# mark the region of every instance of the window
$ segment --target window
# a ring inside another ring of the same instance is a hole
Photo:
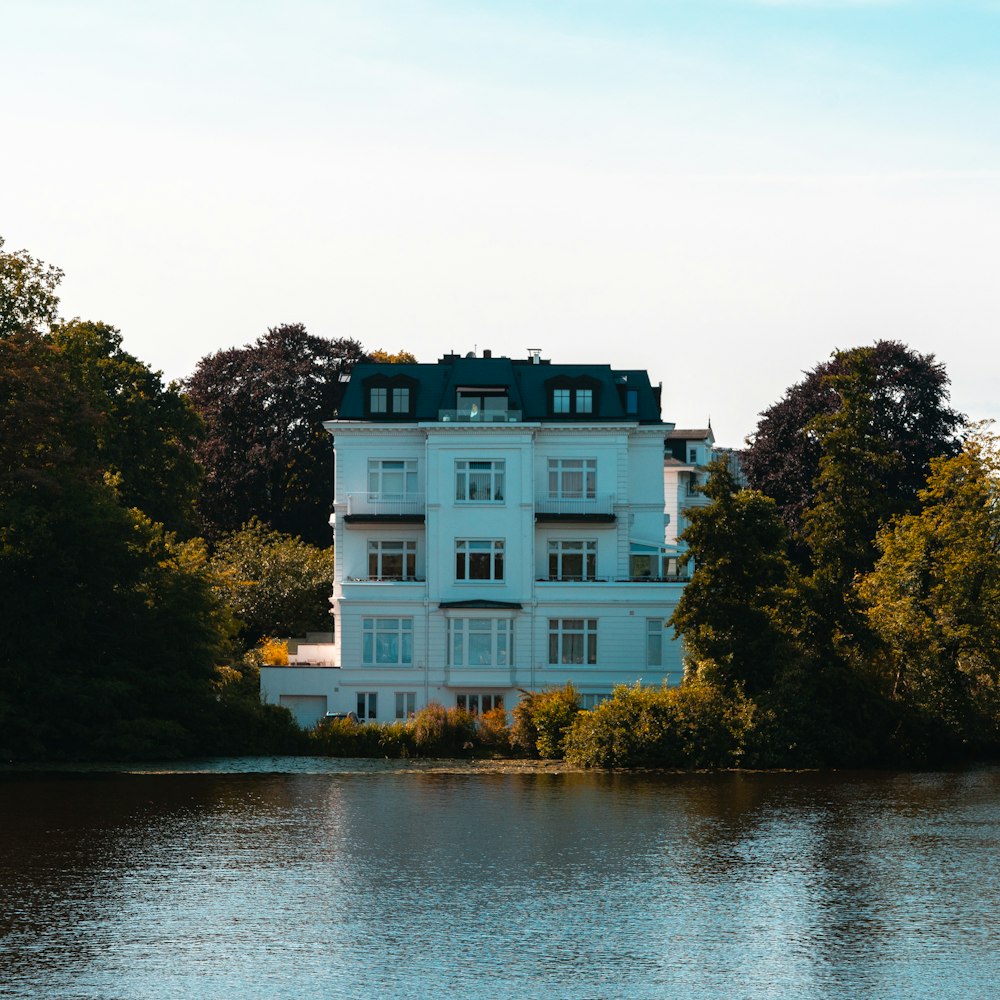
[[[362,660],[365,665],[410,665],[412,661],[412,634],[413,622],[412,618],[364,618],[363,622],[362,637],[363,641]]]
[[[548,575],[550,579],[575,581],[592,580],[596,579],[596,541],[555,540],[548,542]]]
[[[456,400],[458,413],[462,416],[471,420],[482,420],[490,422],[496,419],[501,421],[505,420],[509,402],[506,389],[500,388],[486,388],[460,387],[457,391]]]
[[[633,389],[628,389],[626,392],[626,413],[629,415],[636,415],[638,412],[638,391]]]
[[[448,663],[452,666],[506,666],[513,662],[513,621],[508,619],[473,618],[467,619],[455,618],[448,621]]]
[[[630,549],[630,566],[629,575],[632,580],[678,579],[679,573],[678,556],[669,554],[657,546],[632,543]],[[678,522],[678,531],[682,530],[682,521]]]
[[[417,479],[416,460],[370,459],[368,463],[368,485],[369,499],[374,500],[397,499],[401,500],[416,495]]]
[[[404,720],[408,719],[415,714],[416,692],[395,692],[395,720]]]
[[[368,577],[374,580],[413,580],[416,576],[416,542],[411,540],[369,540],[368,545]]]
[[[696,447],[690,447],[689,450],[689,464],[697,464],[698,453]]]
[[[580,695],[581,708],[588,711],[592,710],[599,704],[610,699],[612,695],[608,692],[603,692],[599,693],[586,693]]]
[[[496,709],[503,708],[503,694],[480,694],[457,694],[456,703],[457,707],[467,711],[474,715]]]
[[[495,503],[504,501],[504,489],[505,460],[485,460],[479,461],[457,460],[455,464],[456,472],[456,501]]]
[[[414,378],[404,375],[377,374],[364,380],[364,391],[368,416],[379,418],[394,416],[398,417],[411,416],[418,383]]]
[[[456,580],[469,580],[503,581],[504,576],[504,540],[457,540],[456,545]]]
[[[550,499],[592,499],[596,497],[596,459],[573,459],[548,459],[548,487]]]
[[[695,496],[699,494],[699,485],[697,475],[692,473],[687,476],[686,490],[687,496]]]
[[[658,667],[663,665],[664,621],[660,618],[649,618],[646,623],[646,665],[650,667]]]
[[[359,720],[376,720],[377,716],[377,692],[357,692],[357,713]]]
[[[599,407],[599,396],[601,384],[597,379],[589,376],[578,376],[562,375],[546,380],[545,387],[551,416],[565,417],[582,416],[595,413]]]
[[[549,619],[549,664],[597,664],[597,619]]]

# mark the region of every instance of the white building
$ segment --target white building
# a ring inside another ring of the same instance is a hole
[[[679,510],[690,498],[675,487],[665,503],[664,446],[673,427],[661,421],[659,393],[644,371],[615,371],[604,365],[555,365],[533,353],[525,360],[492,357],[488,351],[481,357],[448,355],[436,364],[366,364],[355,367],[337,418],[327,423],[335,450],[333,643],[303,646],[290,666],[262,669],[262,698],[288,706],[305,726],[332,712],[354,711],[364,719],[402,720],[431,701],[481,711],[515,704],[521,692],[574,682],[588,708],[621,683],[678,683],[682,673],[680,645],[666,625],[681,593],[676,544]],[[704,456],[691,452],[688,473],[707,463],[712,441],[690,445],[708,448]]]

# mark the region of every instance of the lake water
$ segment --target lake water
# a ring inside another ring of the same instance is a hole
[[[799,998],[993,998],[1000,993],[1000,768],[986,767],[952,773],[696,774],[485,773],[396,762],[265,759],[177,765],[134,771],[0,774],[0,996],[7,998],[428,998]]]

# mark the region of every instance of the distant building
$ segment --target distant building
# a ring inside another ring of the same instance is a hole
[[[682,675],[681,648],[667,624],[684,586],[677,539],[684,507],[705,499],[694,490],[715,445],[711,430],[677,431],[660,419],[660,390],[651,386],[647,372],[590,364],[554,365],[533,351],[527,359],[495,358],[486,350],[481,357],[448,354],[436,364],[363,364],[355,367],[337,417],[327,423],[335,451],[333,642],[300,646],[288,667],[263,668],[260,687],[265,701],[287,705],[306,726],[328,713],[352,711],[368,720],[404,719],[431,701],[482,711],[515,705],[521,691],[575,683],[587,708],[608,696],[617,683],[676,684]]]

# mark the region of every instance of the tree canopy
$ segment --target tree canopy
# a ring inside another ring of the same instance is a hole
[[[957,432],[965,418],[947,405],[949,380],[945,370],[932,354],[919,354],[898,341],[882,340],[871,346],[838,351],[787,390],[783,398],[763,412],[742,461],[750,485],[774,499],[793,537],[801,537],[805,515],[816,499],[826,436],[845,425],[834,418],[850,403],[852,419],[866,421],[858,430],[867,441],[864,459],[853,461],[852,476],[870,480],[872,491],[885,499],[875,504],[883,515],[914,509],[918,491],[924,484],[932,457],[957,452]]]
[[[941,728],[953,740],[975,743],[996,739],[1000,708],[1000,461],[997,437],[980,427],[957,456],[934,459],[926,488],[920,492],[921,510],[899,518],[881,532],[878,543],[881,554],[875,568],[860,582],[859,591],[871,625],[883,644],[879,655],[871,658],[890,697]]]
[[[41,330],[52,324],[57,318],[59,299],[55,293],[63,274],[62,270],[34,258],[25,251],[3,252],[4,239],[0,236],[0,338],[6,337],[17,330]]]
[[[243,642],[250,647],[265,637],[282,637],[302,635],[308,631],[331,631],[330,598],[332,589],[334,552],[332,548],[321,549],[293,537],[276,532],[254,519],[240,530],[224,536],[217,544],[211,560],[217,593],[238,621]]]
[[[334,416],[344,388],[342,380],[365,355],[359,342],[345,338],[334,340],[309,335],[300,323],[273,327],[253,344],[216,353],[201,359],[185,387],[205,426],[205,435],[195,453],[205,473],[199,507],[206,531],[213,537],[238,529],[254,516],[275,529],[323,546],[331,542],[328,521],[333,492],[333,467],[331,443],[321,424]]]

